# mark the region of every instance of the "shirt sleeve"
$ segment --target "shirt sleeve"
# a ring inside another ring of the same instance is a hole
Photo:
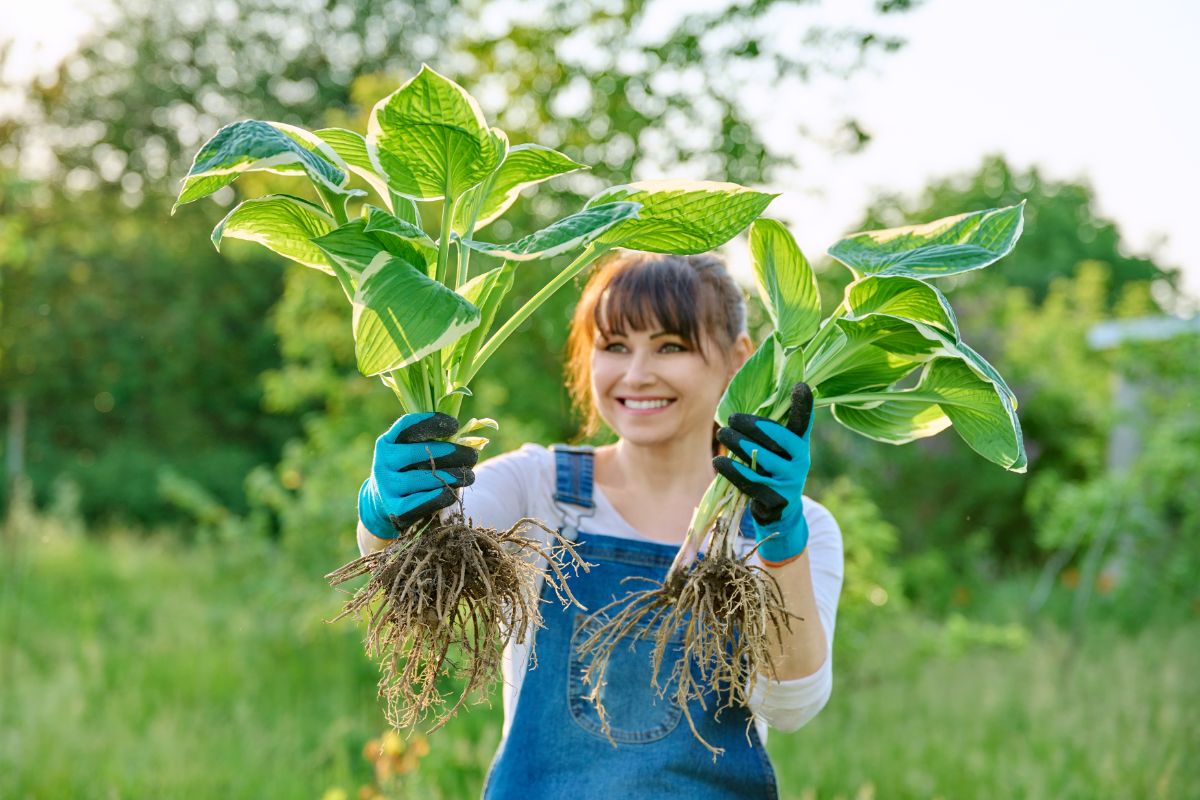
[[[499,455],[482,462],[474,468],[475,482],[461,491],[462,511],[475,526],[504,530],[531,513],[533,488],[539,484],[547,467],[543,462],[550,454],[549,449],[533,444],[526,444],[517,450]],[[361,555],[371,551],[369,534],[360,524],[358,532],[358,544]],[[440,512],[444,518],[457,510],[457,506],[450,506]],[[538,529],[534,526],[529,534],[536,536]]]
[[[775,681],[760,675],[751,690],[749,708],[771,727],[783,731],[795,731],[810,722],[824,707],[831,696],[833,683],[832,657],[837,608],[843,583],[844,567],[843,543],[840,528],[831,513],[821,504],[808,500],[805,511],[810,533],[808,548],[816,604],[828,645],[825,659],[816,673],[794,680]]]

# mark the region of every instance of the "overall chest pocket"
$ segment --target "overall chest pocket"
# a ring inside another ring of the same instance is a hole
[[[678,726],[683,711],[670,698],[675,686],[674,679],[665,684],[664,697],[651,684],[653,634],[643,624],[632,631],[617,644],[613,651],[609,665],[606,684],[599,694],[609,722],[609,735],[618,744],[648,743],[664,738]],[[588,614],[577,612],[574,619],[569,659],[568,702],[571,718],[585,731],[607,741],[603,723],[592,702],[586,698],[593,687],[584,683],[583,676],[587,661],[578,652],[578,646],[591,630]],[[677,637],[666,650],[660,670],[660,682],[664,682],[681,651],[681,643]]]

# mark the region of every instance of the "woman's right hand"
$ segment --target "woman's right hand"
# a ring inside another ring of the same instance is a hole
[[[441,440],[454,435],[458,429],[457,419],[439,412],[403,414],[376,442],[371,473],[360,489],[358,511],[361,522],[376,538],[396,539],[403,529],[414,522],[454,503],[457,498],[454,488],[469,486],[475,481],[472,468],[478,460],[478,452],[471,447]]]

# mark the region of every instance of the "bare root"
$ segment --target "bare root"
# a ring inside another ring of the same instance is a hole
[[[562,604],[578,603],[567,584],[566,570],[588,570],[572,544],[537,519],[523,518],[506,531],[474,527],[459,513],[444,521],[434,519],[380,551],[360,557],[326,576],[333,587],[365,574],[370,579],[352,595],[334,621],[347,616],[368,620],[366,647],[368,654],[381,660],[380,697],[384,699],[386,719],[396,729],[410,729],[432,717],[432,732],[447,722],[465,702],[483,700],[500,670],[504,645],[510,636],[523,643],[535,628],[543,626],[536,580],[544,574]],[[461,681],[461,690],[442,693],[437,686],[441,675],[450,675]],[[524,534],[533,525],[551,534],[547,544]]]
[[[609,734],[609,721],[600,698],[613,650],[628,638],[653,637],[650,681],[661,697],[669,696],[681,709],[695,737],[716,757],[724,751],[705,740],[698,730],[689,707],[693,699],[708,713],[709,692],[715,692],[717,701],[713,716],[728,708],[748,706],[752,681],[760,674],[775,677],[772,646],[790,626],[791,613],[786,610],[782,593],[773,575],[757,565],[747,563],[754,551],[739,558],[719,552],[699,559],[686,570],[669,575],[665,583],[641,578],[652,586],[632,592],[595,612],[590,635],[580,643],[579,651],[587,662],[583,677],[605,733]],[[663,677],[662,666],[673,646],[681,650]]]

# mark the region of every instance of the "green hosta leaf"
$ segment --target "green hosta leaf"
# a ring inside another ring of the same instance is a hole
[[[989,460],[1015,472],[1025,472],[1027,467],[1020,425],[1015,413],[1015,407],[1007,394],[968,365],[966,360],[954,358],[938,358],[928,363],[917,387],[889,393],[885,400],[861,404],[836,404],[832,406],[833,416],[848,428],[877,441],[899,444],[936,434],[951,424],[960,437],[973,449]]]
[[[463,235],[467,233],[471,214],[481,195],[486,192],[478,211],[473,230],[477,231],[500,217],[516,200],[522,190],[556,176],[589,168],[552,149],[535,144],[522,144],[511,147],[499,168],[490,178],[466,191],[456,202],[452,228],[456,233]]]
[[[916,278],[934,278],[986,267],[1011,252],[1022,231],[1024,200],[1019,205],[952,216],[921,225],[857,233],[842,240],[829,249],[829,254],[850,268],[856,278],[861,274],[901,275]]]
[[[509,145],[503,131],[488,127],[478,103],[459,85],[423,64],[418,74],[374,106],[369,117],[367,139],[377,172],[385,177],[390,188],[400,195],[427,200],[458,196],[487,177],[501,164]]]
[[[419,227],[421,221],[421,217],[415,201],[411,198],[395,194],[391,191],[391,195],[394,211],[394,215],[400,220]]]
[[[779,221],[759,218],[750,225],[750,250],[758,291],[774,325],[779,342],[785,348],[795,348],[803,345],[817,332],[821,319],[820,299],[816,279],[808,262],[787,229]]]
[[[1007,396],[1010,406],[1014,413],[1018,407],[1018,400],[996,369],[979,354],[964,342],[958,341],[954,348],[966,364],[986,380],[992,383]]]
[[[315,135],[327,144],[347,166],[348,170],[361,178],[382,198],[389,198],[387,184],[384,178],[375,172],[365,139],[360,133],[340,128],[328,128],[315,131]]]
[[[918,279],[901,276],[875,276],[860,278],[847,286],[845,296],[848,311],[842,319],[859,320],[877,314],[923,323],[938,328],[958,340],[959,334],[956,317],[946,297],[934,286]]]
[[[950,355],[942,339],[917,323],[876,313],[857,320],[839,318],[832,321],[837,330],[820,345],[818,352],[808,354],[807,380],[822,397],[832,394],[826,387],[830,379],[862,369],[866,375],[877,375],[883,361],[898,370],[900,361],[893,359],[887,359],[880,355],[880,351],[902,356],[905,361],[925,362],[939,355]],[[848,381],[842,380],[836,385],[844,387]]]
[[[615,226],[638,217],[640,205],[629,202],[616,202],[591,207],[556,221],[546,228],[524,237],[516,242],[502,245],[460,239],[462,245],[477,251],[515,261],[523,261],[549,258],[578,248],[594,240]]]
[[[952,425],[951,420],[933,400],[912,397],[906,398],[900,391],[892,393],[897,396],[871,403],[855,404],[835,404],[830,407],[834,419],[849,429],[876,441],[897,445],[936,435]]]
[[[438,246],[421,228],[414,224],[401,219],[383,210],[370,206],[364,206],[362,210],[363,217],[366,222],[365,232],[374,234],[382,241],[386,243],[388,239],[401,240],[420,254],[422,264],[436,263],[438,252]],[[403,257],[403,253],[396,254]]]
[[[391,217],[378,209],[372,209],[382,216],[375,219],[380,227],[368,231],[368,220],[363,218],[353,220],[312,241],[332,262],[346,269],[354,276],[361,274],[380,252],[387,252],[409,263],[420,266],[428,264],[431,258],[436,263],[436,249],[431,250],[418,239],[410,240],[399,234],[410,232],[401,221],[394,227],[384,219]],[[366,207],[363,214],[368,214],[372,207]]]
[[[312,239],[312,243],[321,249],[328,259],[348,271],[357,283],[358,278],[379,254],[387,251],[381,242],[374,236],[365,232],[366,221],[358,218],[332,230],[325,235]]]
[[[766,207],[777,194],[762,193],[731,183],[677,180],[658,180],[638,182],[606,189],[587,201],[585,208],[618,201],[641,202],[642,207],[636,220],[628,220],[608,231],[596,241],[604,247],[621,247],[658,253],[689,254],[703,253],[722,245],[748,226]]]
[[[849,367],[818,383],[813,388],[816,395],[822,397],[830,397],[886,387],[890,386],[928,362],[928,357],[918,357],[892,352],[872,344],[866,346],[857,352],[853,362]]]
[[[260,170],[286,175],[305,174],[317,185],[344,194],[348,176],[339,157],[330,147],[307,131],[282,123],[244,120],[224,126],[197,152],[172,212],[181,205],[203,198],[232,182],[243,172]]]
[[[460,295],[427,275],[419,268],[387,253],[379,253],[363,272],[353,302],[353,326],[358,366],[361,373],[368,376],[395,370],[410,364],[450,344],[477,326],[480,320],[480,310]]]
[[[321,208],[305,200],[285,195],[274,195],[246,200],[234,208],[214,229],[210,238],[218,251],[224,238],[242,239],[259,243],[276,253],[306,266],[333,274],[330,263],[319,247],[310,240],[328,233],[335,227],[334,220]]]
[[[729,416],[734,413],[759,413],[763,406],[771,401],[777,387],[776,339],[771,335],[766,337],[756,350],[732,378],[721,399],[716,414],[716,421],[723,426],[728,425]]]
[[[469,421],[461,426],[457,433],[459,436],[470,433],[483,428],[488,428],[499,431],[499,424],[494,419],[488,418],[471,418]]]
[[[455,342],[445,355],[445,364],[451,368],[460,363],[468,354],[473,357],[492,328],[500,303],[512,287],[516,262],[506,261],[501,266],[477,276],[459,288],[459,292],[468,301],[480,310],[480,324],[468,334]]]

